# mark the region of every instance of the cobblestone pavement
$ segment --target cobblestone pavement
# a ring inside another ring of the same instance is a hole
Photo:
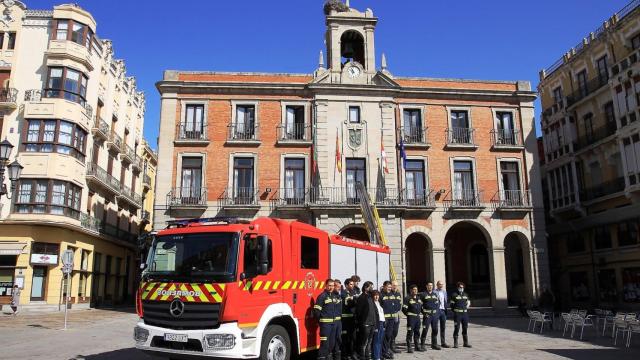
[[[131,359],[153,360],[157,358],[146,355],[133,348],[132,329],[137,319],[133,311],[87,310],[70,312],[68,330],[63,330],[63,317],[62,313],[26,314],[15,317],[0,314],[0,359],[78,359],[97,360],[116,359],[120,360]],[[473,318],[469,330],[470,338],[473,348],[447,349],[436,351],[429,349],[426,353],[400,354],[396,356],[396,360],[425,359],[517,359],[613,359],[617,360],[640,359],[640,336],[636,337],[631,349],[613,346],[612,338],[598,336],[593,329],[586,329],[584,341],[562,337],[562,332],[546,330],[542,335],[526,332],[527,321],[521,318]],[[449,322],[447,326],[447,341],[451,344],[453,323]],[[404,328],[397,339],[400,344],[404,344]],[[314,360],[314,354],[308,354],[303,360]]]

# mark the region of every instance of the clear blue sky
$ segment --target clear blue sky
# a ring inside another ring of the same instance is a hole
[[[73,0],[93,14],[98,24],[97,32],[99,37],[113,40],[116,57],[125,59],[128,74],[137,78],[138,87],[146,93],[147,102],[144,135],[155,148],[159,125],[159,96],[154,84],[160,80],[164,69],[223,71],[245,71],[310,73],[316,68],[319,49],[323,49],[324,17],[322,10],[323,0],[236,1],[204,0],[161,1],[139,0]],[[379,19],[376,31],[376,52],[385,52],[389,63],[389,70],[396,76],[446,77],[505,80],[530,80],[535,90],[539,70],[550,65],[565,52],[626,4],[628,0],[539,0],[535,1],[503,0],[479,1],[475,0],[442,1],[412,0],[351,0],[351,6],[360,10],[371,8]],[[65,1],[24,0],[29,9],[48,9]]]

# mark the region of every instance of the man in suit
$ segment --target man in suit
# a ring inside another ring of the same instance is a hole
[[[445,330],[447,318],[447,312],[446,307],[448,303],[448,299],[446,290],[442,281],[437,281],[437,288],[435,292],[438,297],[440,305],[439,306],[439,310],[437,315],[439,319],[441,346],[443,348],[449,348],[449,345],[446,344],[445,337]]]

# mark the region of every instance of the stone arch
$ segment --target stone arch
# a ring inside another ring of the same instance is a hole
[[[447,222],[443,228],[442,233],[446,235],[453,227],[459,224],[464,223],[470,224],[474,226],[483,233],[484,237],[487,242],[487,245],[489,249],[493,248],[494,244],[493,243],[493,237],[489,230],[484,226],[481,222],[474,219],[466,219],[462,220],[452,220]]]
[[[360,64],[364,67],[366,67],[366,62],[365,35],[359,31],[355,29],[349,29],[340,34],[340,55],[342,59],[352,59]]]
[[[355,224],[351,224],[343,227],[338,233],[338,234],[355,240],[359,240],[363,241],[370,242],[370,240],[368,232],[364,225]]]
[[[492,239],[488,230],[477,221],[464,220],[449,224],[443,232],[445,236],[444,242],[447,285],[448,289],[453,289],[458,281],[464,282],[467,290],[474,301],[474,306],[491,306],[495,298],[495,279],[493,265]]]
[[[427,282],[433,281],[434,277],[433,256],[433,247],[432,242],[428,235],[423,231],[415,231],[411,232],[407,231],[404,240],[405,277],[404,282],[407,289],[409,285],[414,284],[418,286],[420,291],[425,289]]]
[[[505,262],[505,278],[508,304],[512,306],[518,305],[521,299],[531,305],[533,298],[533,273],[531,247],[529,240],[525,233],[512,229],[503,238]]]

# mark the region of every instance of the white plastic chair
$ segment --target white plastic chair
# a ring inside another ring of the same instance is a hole
[[[552,323],[552,319],[546,314],[541,313],[536,311],[534,314],[534,322],[532,331],[535,332],[535,328],[537,323],[540,323],[540,334],[541,334],[544,328],[545,323],[549,323],[550,324]]]
[[[564,323],[563,332],[563,337],[564,337],[567,330],[571,325],[572,328],[572,318],[570,314],[568,313],[561,313],[561,317]]]
[[[614,322],[614,333],[615,331],[614,340],[614,346],[617,345],[617,338],[619,333],[622,333],[622,340],[624,341],[628,333],[630,336],[630,332],[627,321],[616,319]]]
[[[528,325],[527,330],[530,331],[531,325],[534,319],[533,316],[533,311],[531,310],[526,310],[526,312],[529,318],[529,322]]]
[[[631,344],[631,337],[633,333],[640,334],[640,320],[633,320],[628,322],[628,328],[629,330],[627,340],[626,347],[629,348]]]
[[[611,334],[611,338],[614,338],[615,332],[616,323],[614,323],[618,320],[624,321],[625,317],[624,313],[617,312],[615,316],[609,316],[605,317],[604,325],[603,327],[602,336],[605,336],[605,334],[607,326],[611,326],[612,331]]]
[[[572,330],[571,337],[573,338],[576,327],[580,327],[581,329],[580,340],[584,339],[583,338],[583,334],[585,326],[586,327],[595,327],[593,320],[593,316],[592,315],[586,316],[581,316],[578,314],[572,316]],[[597,333],[597,328],[596,331]]]

